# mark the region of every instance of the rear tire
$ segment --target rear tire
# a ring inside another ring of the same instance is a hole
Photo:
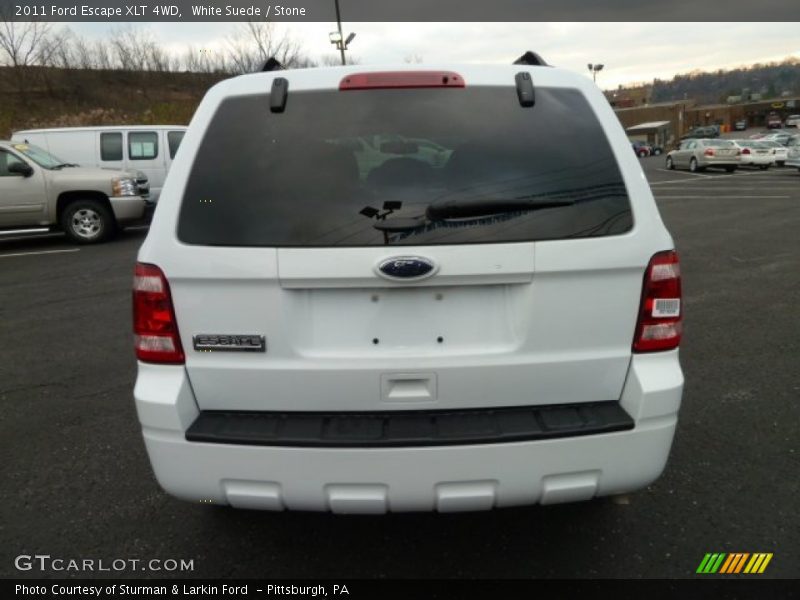
[[[737,167],[735,166],[730,166],[725,168],[726,172],[731,173],[735,172],[737,169]]]
[[[776,161],[776,165],[779,167],[784,167],[785,163],[785,161]]]
[[[638,155],[640,158],[644,158],[648,156],[647,152],[644,151],[640,151]]]
[[[653,155],[658,156],[662,154],[662,150],[657,148],[653,150]]]
[[[762,170],[767,170],[769,167],[769,165],[759,165],[759,169]]]
[[[696,158],[692,157],[690,161],[689,166],[689,171],[693,173],[694,173],[698,171],[698,164]]]
[[[666,160],[666,168],[669,170],[674,170],[675,168],[672,157],[668,156]]]
[[[64,210],[61,217],[61,227],[69,238],[75,243],[84,244],[98,243],[109,239],[115,231],[115,220],[109,209],[102,202],[92,199],[82,199],[71,202]]]

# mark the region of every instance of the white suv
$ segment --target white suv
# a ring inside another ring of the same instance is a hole
[[[574,501],[639,489],[655,480],[666,466],[684,385],[677,352],[681,329],[680,273],[675,248],[625,133],[601,92],[584,77],[555,68],[516,64],[509,66],[398,67],[379,71],[362,66],[259,73],[227,80],[210,89],[195,115],[164,187],[154,221],[140,251],[134,281],[134,324],[138,371],[134,395],[146,445],[158,482],[166,491],[185,500],[271,510],[292,509],[360,513],[475,510],[514,505]]]

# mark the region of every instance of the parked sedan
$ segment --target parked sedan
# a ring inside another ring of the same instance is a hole
[[[728,172],[733,172],[740,164],[741,157],[740,150],[733,141],[718,139],[691,139],[682,141],[679,148],[668,153],[666,160],[667,169],[688,168],[690,172],[702,171],[710,167],[724,169]]]
[[[693,139],[714,138],[719,137],[719,129],[715,126],[708,126],[704,127],[696,127],[681,137],[681,140],[689,139]]]
[[[769,140],[759,140],[759,143],[767,145],[771,150],[774,157],[774,161],[777,166],[783,167],[788,155],[788,148],[777,141],[767,139]]]
[[[785,128],[796,128],[800,127],[800,115],[791,115],[786,119],[785,124]]]
[[[639,157],[643,158],[651,155],[652,149],[649,145],[641,141],[633,141],[631,142],[634,153]]]
[[[787,155],[786,166],[797,167],[800,172],[800,136],[794,136],[789,141],[787,145]]]
[[[789,141],[795,134],[784,132],[778,133],[771,133],[760,139],[765,140],[772,140],[777,142],[783,145],[787,145]]]
[[[775,162],[775,154],[772,148],[765,141],[757,140],[734,140],[733,142],[740,151],[740,166],[751,166],[766,170]]]

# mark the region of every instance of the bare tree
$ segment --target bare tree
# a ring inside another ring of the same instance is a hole
[[[4,63],[16,68],[22,68],[33,65],[39,62],[43,48],[50,34],[51,24],[47,22],[32,21],[28,22],[16,22],[3,19],[0,23],[0,50],[5,59]]]
[[[70,29],[66,28],[53,32],[43,40],[40,51],[38,54],[38,61],[40,65],[69,69],[78,67],[78,60],[75,54],[75,48],[74,44],[76,37]]]
[[[237,32],[226,39],[228,53],[228,70],[238,73],[246,73],[259,71],[268,58],[274,58],[286,67],[306,66],[310,61],[301,54],[300,45],[290,37],[287,31],[278,32],[273,22],[248,22],[242,24]]]
[[[111,51],[119,68],[128,71],[145,71],[152,65],[154,57],[160,58],[156,44],[148,32],[137,28],[129,27],[116,30],[112,34],[110,40]]]
[[[113,50],[110,44],[104,40],[96,40],[92,49],[94,67],[98,69],[107,70],[115,68],[116,66],[113,55]]]

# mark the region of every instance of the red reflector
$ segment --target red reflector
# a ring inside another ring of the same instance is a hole
[[[136,263],[133,287],[133,325],[136,355],[139,360],[147,362],[177,364],[184,364],[184,355],[179,336],[169,285],[162,271],[155,265]]]
[[[346,76],[341,80],[339,90],[394,89],[423,88],[434,88],[438,87],[455,88],[461,88],[465,87],[464,79],[458,73],[446,71],[398,71],[394,72],[384,72],[358,73]]]
[[[669,350],[677,347],[680,342],[682,329],[681,282],[679,261],[676,251],[668,251],[655,254],[651,259],[645,273],[640,310],[633,345],[633,352],[645,352]]]

